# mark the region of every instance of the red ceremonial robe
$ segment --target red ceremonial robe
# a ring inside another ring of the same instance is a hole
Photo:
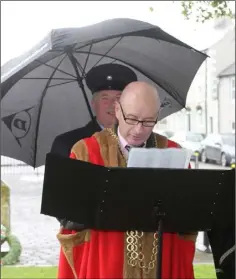
[[[156,273],[145,275],[139,267],[138,272],[129,274],[129,268],[127,262],[124,251],[125,243],[125,234],[121,232],[106,232],[90,230],[79,232],[63,229],[57,236],[62,245],[59,262],[58,275],[58,279],[81,278],[86,278],[90,279],[99,278],[105,279],[116,278],[155,278]],[[184,235],[163,233],[163,244],[162,279],[194,279],[193,264],[195,249],[196,234]],[[80,148],[82,145],[84,150],[80,152],[80,156],[91,163],[105,166],[103,155],[102,147],[99,135],[104,132],[102,131],[89,138],[80,141]],[[63,238],[69,238],[73,239],[74,236],[81,237],[80,241],[71,240],[73,244],[67,244],[63,246]],[[175,142],[168,140],[166,148],[179,147]],[[70,158],[79,159],[74,148],[73,148]]]

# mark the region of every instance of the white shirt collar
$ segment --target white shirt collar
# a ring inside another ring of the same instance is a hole
[[[125,148],[127,145],[130,146],[128,143],[120,133],[119,128],[118,126],[117,133],[119,140],[122,151],[124,153],[127,158],[129,153],[128,150]],[[146,141],[144,144],[144,147],[146,147]]]
[[[98,124],[103,131],[104,128],[105,127],[101,125],[98,120],[96,120]]]
[[[127,149],[125,148],[128,144],[128,143],[120,133],[119,128],[118,126],[117,133],[119,139],[121,150],[126,157],[128,158],[128,153],[129,153]]]

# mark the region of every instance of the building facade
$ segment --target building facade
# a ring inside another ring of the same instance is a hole
[[[218,100],[218,108],[219,120],[218,125],[219,125],[218,129],[220,133],[235,133],[235,63],[234,63],[228,67],[223,71],[219,74]]]
[[[216,43],[203,51],[209,56],[201,66],[196,75],[189,90],[186,106],[187,108],[164,119],[158,123],[156,129],[165,130],[169,130],[176,132],[180,130],[185,131],[190,131],[205,134],[215,133],[219,132],[224,133],[231,133],[235,131],[235,71],[231,70],[235,68],[235,27],[234,23],[223,20],[222,21],[218,21],[215,28],[222,28],[224,31],[224,36]],[[231,69],[230,76],[228,67]]]

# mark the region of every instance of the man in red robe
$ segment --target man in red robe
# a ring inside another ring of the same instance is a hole
[[[124,88],[131,82],[137,81],[137,77],[133,70],[126,66],[118,64],[106,63],[108,64],[102,64],[92,68],[86,75],[85,81],[93,96],[91,106],[96,116],[93,120],[88,123],[85,127],[73,130],[60,135],[54,140],[51,150],[51,153],[57,154],[63,156],[69,156],[71,149],[75,143],[84,138],[92,136],[95,132],[99,132],[105,128],[112,127],[113,124],[117,122],[114,107],[115,101],[119,99]],[[71,268],[69,265],[67,260],[62,252],[60,252],[59,261],[59,278],[73,278],[73,274],[71,274]],[[62,232],[79,231],[84,226],[63,218],[60,222]]]
[[[71,269],[67,274],[61,270],[59,274],[59,278],[100,278],[104,279],[113,278],[143,278],[156,278],[157,262],[157,256],[155,248],[157,243],[157,239],[156,234],[143,232],[107,232],[84,229],[79,232],[69,231],[61,231],[58,236],[65,257]],[[158,93],[154,87],[144,82],[132,82],[124,89],[119,102],[116,102],[115,109],[116,116],[118,120],[118,125],[112,128],[104,129],[103,131],[96,133],[91,137],[78,142],[73,146],[70,158],[86,161],[91,163],[108,167],[126,167],[130,148],[141,146],[145,148],[162,148],[179,147],[176,143],[167,139],[167,138],[152,132],[154,125],[157,123],[161,104]],[[193,233],[179,234],[164,233],[163,238],[163,242],[162,279],[194,279],[193,262],[195,251],[195,244],[197,233]],[[131,253],[128,244],[131,241],[133,245],[131,250],[138,251],[138,256],[136,257]]]

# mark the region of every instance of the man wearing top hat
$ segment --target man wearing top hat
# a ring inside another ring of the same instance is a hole
[[[91,69],[87,74],[85,79],[88,87],[93,95],[91,106],[96,116],[84,127],[67,132],[56,137],[51,148],[51,153],[57,154],[62,156],[69,157],[71,149],[76,142],[84,138],[90,137],[95,133],[100,131],[104,128],[111,128],[116,121],[114,109],[115,102],[118,101],[124,88],[130,83],[137,80],[136,74],[128,67],[118,64],[102,64]],[[64,219],[60,220],[61,226],[67,229],[80,229],[80,225]]]
[[[116,121],[114,110],[114,104],[120,97],[121,93],[126,86],[130,83],[137,80],[136,74],[129,68],[125,66],[118,64],[103,64],[93,68],[87,73],[86,78],[86,83],[93,95],[91,105],[96,117],[88,123],[85,127],[76,129],[57,136],[54,141],[51,148],[51,152],[59,155],[69,157],[72,146],[79,140],[91,136],[96,132],[100,131],[104,128],[111,128]]]
[[[86,83],[93,96],[91,104],[93,110],[96,116],[84,127],[67,132],[56,137],[52,145],[51,152],[62,156],[69,157],[72,148],[75,143],[84,138],[87,138],[100,131],[106,128],[111,128],[116,122],[114,106],[115,102],[118,101],[124,88],[130,83],[137,80],[136,74],[129,68],[125,66],[117,64],[102,64],[91,69],[86,76]],[[60,221],[62,231],[63,230],[70,230],[77,231],[81,230],[83,226],[65,219]],[[60,270],[63,270],[63,274],[70,274],[70,267],[62,253],[61,252],[59,260],[59,279],[60,277]]]

